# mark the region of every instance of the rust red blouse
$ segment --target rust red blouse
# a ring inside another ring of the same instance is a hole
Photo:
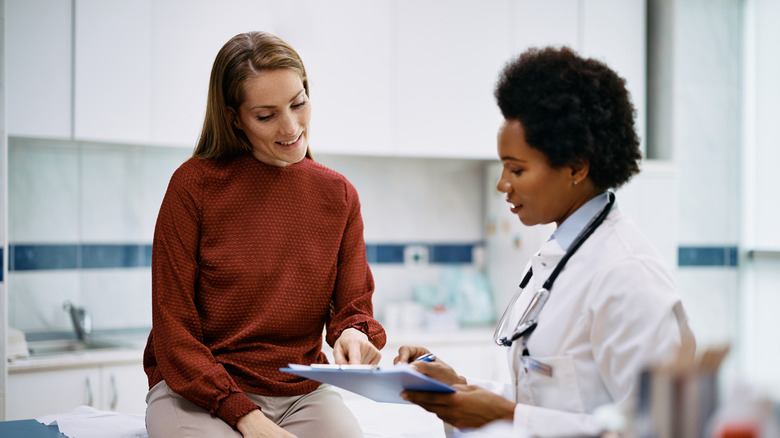
[[[270,166],[248,155],[225,161],[191,158],[173,174],[158,215],[154,237],[152,261],[152,310],[153,324],[144,355],[144,365],[151,387],[163,380],[175,392],[234,426],[239,418],[257,408],[243,392],[277,396],[299,395],[314,390],[319,384],[277,370],[289,363],[326,363],[321,347],[324,326],[328,343],[332,345],[343,330],[352,326],[364,332],[375,346],[381,349],[387,339],[383,329],[372,315],[373,278],[367,263],[359,201],[356,190],[342,175],[308,159],[287,167]]]

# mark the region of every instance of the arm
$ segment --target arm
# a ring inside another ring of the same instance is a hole
[[[514,413],[515,403],[500,395],[476,385],[466,385],[466,379],[455,372],[455,370],[438,358],[431,362],[415,361],[415,359],[430,352],[422,347],[401,346],[398,356],[394,359],[394,363],[411,363],[414,369],[429,377],[452,386],[458,392],[445,394],[431,392],[405,391],[401,394],[404,399],[420,406],[426,410],[435,414],[446,423],[461,428],[476,428],[497,420],[512,420]]]
[[[386,343],[386,336],[383,328],[373,317],[372,297],[374,288],[374,283],[367,260],[363,235],[363,225],[357,193],[351,184],[346,183],[346,194],[349,213],[343,234],[338,257],[337,276],[334,288],[331,313],[327,329],[327,343],[334,347],[334,358],[337,363],[375,363],[379,361],[378,352]],[[354,333],[346,332],[350,328],[362,333],[365,337],[358,336]],[[354,355],[361,354],[360,358]]]
[[[253,410],[248,414],[240,418],[237,423],[236,427],[243,436],[245,438],[295,438],[295,436],[281,428],[268,418],[259,410]]]
[[[650,364],[668,360],[673,357],[681,343],[681,339],[688,330],[686,321],[679,319],[675,310],[680,301],[670,275],[657,263],[644,257],[628,257],[609,265],[607,269],[595,273],[588,290],[586,313],[588,323],[586,328],[593,362],[590,366],[596,371],[601,384],[607,389],[613,404],[624,405],[636,396],[638,379],[642,370]],[[603,427],[592,409],[583,413],[575,413],[537,406],[518,404],[515,409],[513,425],[516,431],[547,436],[574,435],[598,435]],[[586,361],[580,365],[589,366]]]
[[[666,271],[656,263],[641,258],[627,258],[617,263],[608,270],[595,277],[592,288],[596,293],[589,301],[592,324],[590,335],[594,359],[601,377],[616,404],[626,402],[636,395],[638,378],[642,370],[650,365],[668,361],[674,358],[684,339],[695,344],[687,324],[687,318],[681,310],[680,300],[673,282]]]
[[[188,400],[216,415],[234,427],[239,418],[258,408],[237,386],[225,369],[214,358],[210,351],[203,343],[200,316],[195,304],[195,290],[199,269],[197,257],[200,237],[200,214],[197,198],[197,179],[185,172],[177,171],[172,178],[158,215],[153,246],[152,269],[152,300],[153,336],[157,371],[172,390]]]

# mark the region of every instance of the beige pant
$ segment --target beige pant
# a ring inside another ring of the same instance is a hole
[[[247,393],[248,397],[259,406],[267,417],[286,430],[300,438],[316,437],[351,438],[362,438],[363,434],[357,421],[338,393],[330,389],[329,385],[321,385],[317,390],[300,396],[282,397],[263,396]],[[242,438],[241,434],[219,418],[210,415],[208,411],[183,398],[171,390],[164,381],[154,386],[147,395],[146,426],[150,438]]]

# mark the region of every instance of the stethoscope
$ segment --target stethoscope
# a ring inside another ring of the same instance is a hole
[[[588,223],[582,232],[578,235],[541,288],[537,290],[528,306],[522,315],[511,336],[500,337],[504,330],[509,316],[517,301],[533,275],[532,268],[530,268],[519,285],[519,289],[515,294],[500,319],[493,336],[494,342],[500,346],[510,347],[518,338],[527,338],[534,331],[538,324],[538,316],[548,299],[555,280],[569,259],[579,248],[584,242],[604,221],[614,205],[615,197],[614,193],[608,192],[608,203],[600,213]],[[527,348],[522,354],[527,355]]]

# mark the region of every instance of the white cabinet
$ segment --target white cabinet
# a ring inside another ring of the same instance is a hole
[[[234,35],[251,30],[271,30],[273,14],[270,1],[250,1],[230,0],[217,2],[206,0],[156,0],[152,4],[150,25],[152,42],[150,46],[152,103],[151,108],[151,140],[153,144],[176,146],[193,149],[200,134],[205,114],[209,78],[212,65],[219,49]]]
[[[544,1],[532,0],[520,0],[514,3],[510,15],[513,25],[512,33],[513,45],[513,55],[517,55],[528,48],[552,45],[557,46],[566,45],[578,51],[579,35],[580,0],[548,0]]]
[[[579,50],[582,55],[595,58],[605,62],[626,80],[626,86],[631,94],[632,101],[637,111],[636,118],[637,131],[644,151],[645,150],[646,112],[646,0],[583,0]]]
[[[390,153],[392,142],[392,93],[391,74],[392,46],[391,35],[392,2],[367,2],[359,0],[340,0],[325,2],[314,0],[301,0],[286,2],[263,1],[247,2],[235,1],[217,2],[205,1],[166,0],[154,2],[152,8],[152,33],[154,37],[152,48],[152,143],[193,148],[199,135],[205,113],[209,77],[214,59],[222,45],[236,34],[252,30],[270,31],[286,41],[301,55],[308,74],[313,115],[310,140],[313,153],[328,153],[381,155]]]
[[[151,20],[151,0],[116,0],[109,2],[98,0],[76,0],[75,5],[75,28],[74,135],[76,139],[141,144],[148,144],[151,139],[151,49],[152,43]]]
[[[72,71],[71,52],[71,0],[6,0],[5,5],[5,54],[6,80],[4,86],[6,97],[7,135],[50,138],[70,138],[72,109],[71,88]]]
[[[119,143],[166,145],[193,148],[202,128],[211,66],[219,48],[236,33],[263,29],[281,36],[300,53],[308,70],[313,114],[310,137],[314,153],[475,158],[494,159],[497,128],[502,120],[492,94],[499,72],[511,57],[530,46],[567,44],[585,55],[603,59],[625,77],[637,108],[640,138],[644,136],[645,76],[645,0],[499,0],[488,2],[439,0],[386,2],[297,0],[288,2],[232,0],[217,2],[206,0],[77,0],[72,3],[65,0],[8,0],[8,126],[10,135],[71,138]]]
[[[368,2],[361,0],[343,0],[323,2],[318,0],[310,0],[305,2],[278,2],[286,10],[279,9],[275,20],[277,33],[297,50],[304,62],[309,79],[312,113],[310,144],[315,157],[318,152],[365,155],[385,155],[393,153],[393,146],[397,140],[394,136],[394,85],[392,81],[394,45],[393,36],[393,2]]]
[[[510,56],[510,20],[507,16],[509,1],[473,2],[454,2],[447,0],[421,0],[412,2],[397,2],[396,57],[394,64],[396,100],[394,104],[395,118],[395,155],[494,158],[496,148],[496,134],[501,117],[492,95],[498,72]]]
[[[145,399],[148,392],[148,380],[141,363],[105,366],[101,367],[101,380],[100,409],[115,411],[126,414],[145,415],[146,403]]]
[[[16,374],[9,374],[8,378],[6,420],[12,420],[33,418],[54,413],[67,412],[78,406],[84,405],[97,406],[97,387],[100,382],[100,367],[95,367],[83,368],[54,371],[28,372]]]
[[[10,373],[8,377],[6,412],[6,420],[29,419],[51,414],[68,412],[79,406],[86,405],[102,410],[109,410],[129,414],[143,415],[146,407],[145,398],[149,386],[141,362],[129,364],[89,366],[63,369],[34,370]]]

